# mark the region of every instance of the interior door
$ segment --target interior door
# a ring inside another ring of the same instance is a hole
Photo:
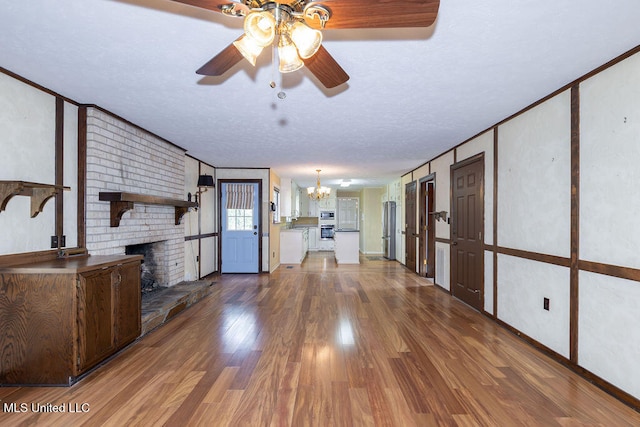
[[[452,234],[452,268],[451,272],[453,285],[452,290],[453,295],[480,311],[482,307],[484,284],[484,267],[482,237],[484,221],[483,184],[483,176],[484,162],[482,158],[471,162],[464,162],[459,165],[452,166]]]
[[[221,273],[259,273],[259,266],[260,212],[259,184],[254,182],[222,182],[221,188]]]
[[[420,182],[420,208],[419,247],[420,260],[419,267],[419,274],[424,277],[431,278],[435,277],[435,218],[433,214],[434,210],[435,196],[435,189],[434,176],[426,178]]]
[[[414,181],[405,185],[405,204],[406,208],[405,213],[405,239],[406,267],[415,272],[416,270],[416,239],[417,235],[416,231],[416,193],[417,183]]]

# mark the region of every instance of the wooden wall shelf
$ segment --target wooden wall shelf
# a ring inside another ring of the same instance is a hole
[[[111,227],[118,227],[123,214],[134,208],[134,203],[138,203],[169,206],[174,206],[175,210],[175,225],[179,225],[183,216],[188,212],[189,208],[197,208],[198,204],[195,202],[186,201],[155,196],[123,192],[99,192],[99,201],[110,201],[110,223]]]
[[[31,198],[31,218],[35,217],[44,210],[44,206],[49,199],[56,195],[59,190],[69,191],[70,187],[37,183],[22,181],[0,181],[0,212],[4,211],[10,199],[15,196],[26,196]]]

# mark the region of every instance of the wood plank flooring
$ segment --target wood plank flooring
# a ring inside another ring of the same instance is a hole
[[[221,275],[208,297],[135,343],[71,388],[26,388],[16,387],[0,388],[0,410],[12,403],[28,407],[25,413],[0,412],[0,425],[93,426],[156,426],[583,426],[639,426],[640,414],[542,354],[507,331],[393,261],[369,261],[363,257],[360,266],[336,266],[330,253],[311,253],[302,266],[281,267],[272,275]],[[65,412],[32,411],[32,405],[46,409],[63,405]]]

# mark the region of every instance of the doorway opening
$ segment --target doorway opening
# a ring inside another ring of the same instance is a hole
[[[405,189],[405,262],[406,267],[416,273],[416,245],[417,247],[416,239],[418,235],[417,233],[416,220],[416,196],[417,182],[413,181],[406,184]]]
[[[435,218],[434,214],[435,198],[435,173],[425,177],[420,180],[419,203],[420,208],[419,217],[419,229],[418,233],[419,245],[419,275],[428,278],[435,278]]]

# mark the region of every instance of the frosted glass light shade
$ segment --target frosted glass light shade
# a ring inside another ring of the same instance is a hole
[[[321,45],[322,39],[322,33],[319,31],[311,28],[301,21],[296,21],[291,28],[291,38],[296,47],[301,58],[306,59],[314,55],[318,50]]]
[[[255,66],[258,55],[263,51],[263,47],[258,45],[253,38],[248,36],[246,34],[238,40],[233,42],[233,44],[244,57],[246,59],[254,66]]]
[[[244,22],[244,26],[245,34],[254,39],[256,44],[262,47],[265,47],[273,42],[275,35],[276,22],[274,17],[270,12],[264,11],[262,12],[252,12],[247,15]]]
[[[292,43],[290,38],[286,34],[280,35],[280,40],[278,45],[279,67],[279,71],[282,73],[287,73],[296,71],[305,65],[298,55],[295,45]]]

